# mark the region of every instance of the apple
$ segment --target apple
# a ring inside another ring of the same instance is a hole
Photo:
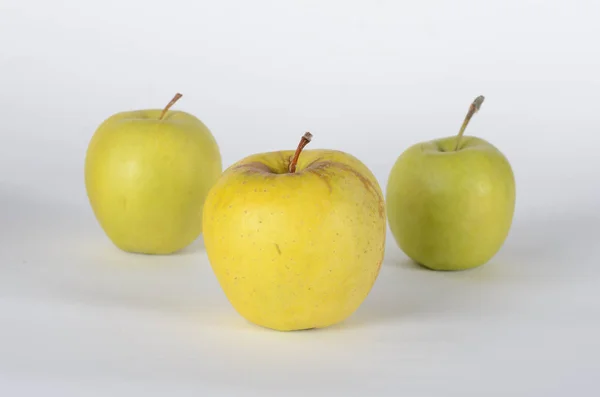
[[[171,106],[182,96],[178,93],[165,108],[121,112],[113,115],[100,124],[90,141],[85,160],[85,186],[91,207],[100,225],[108,237],[117,247],[126,252],[148,254],[169,254],[181,250],[193,242],[202,233],[202,209],[207,194],[222,172],[222,162],[218,144],[210,131],[197,117],[182,111],[170,111]]]
[[[407,256],[424,267],[435,270],[463,270],[478,267],[488,262],[502,247],[511,227],[515,205],[515,180],[510,163],[500,150],[484,139],[463,135],[471,118],[480,108],[485,97],[479,95],[471,105],[458,135],[416,144],[405,150],[397,159],[390,173],[386,189],[386,207],[390,229],[398,245]]]
[[[379,273],[384,254],[386,227],[384,196],[376,179],[368,168],[356,158],[344,152],[324,149],[302,151],[313,135],[306,132],[295,152],[286,150],[251,155],[230,166],[211,189],[205,202],[203,222],[205,248],[212,268],[227,298],[237,312],[251,323],[274,330],[287,331],[327,327],[344,321],[359,307],[369,293]]]

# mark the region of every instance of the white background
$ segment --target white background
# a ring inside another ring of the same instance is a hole
[[[594,0],[415,1],[351,0],[241,1],[165,0],[87,1],[0,0],[0,395],[5,396],[379,396],[599,396],[600,312],[600,80],[600,3]],[[85,149],[97,125],[112,113],[130,109],[163,107],[178,90],[185,95],[176,107],[194,113],[213,130],[222,151],[225,165],[254,152],[294,148],[306,129],[315,134],[311,147],[337,148],[355,154],[373,170],[384,189],[394,159],[412,143],[455,134],[473,97],[483,93],[486,101],[466,132],[489,140],[503,151],[513,165],[517,183],[517,205],[513,229],[501,252],[484,267],[462,273],[438,273],[415,268],[389,238],[384,266],[372,293],[357,313],[341,326],[317,332],[279,333],[248,325],[230,307],[211,272],[200,241],[179,255],[160,257],[129,256],[113,247],[99,228],[89,208],[83,183]]]

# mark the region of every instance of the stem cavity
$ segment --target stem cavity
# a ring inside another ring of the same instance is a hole
[[[306,132],[303,136],[300,141],[293,157],[290,163],[289,168],[289,173],[295,173],[298,160],[299,157],[301,152],[304,148],[312,139],[312,135],[310,132]]]
[[[460,130],[457,136],[455,151],[458,150],[464,133],[473,115],[478,112],[485,98],[484,96],[480,95],[474,100],[470,106],[467,114],[464,120]]]
[[[162,111],[160,115],[159,120],[162,120],[168,111],[182,96],[182,94],[178,93],[173,97],[173,98],[165,107]]]

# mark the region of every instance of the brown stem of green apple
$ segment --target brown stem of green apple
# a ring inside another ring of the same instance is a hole
[[[178,93],[173,97],[173,98],[165,107],[162,111],[160,115],[159,120],[162,120],[168,111],[182,96],[182,94]]]
[[[289,173],[295,173],[298,160],[301,152],[304,148],[311,140],[312,139],[312,135],[310,132],[306,132],[301,139],[289,166]]]
[[[473,101],[469,108],[469,110],[464,120],[460,130],[457,136],[455,151],[458,150],[464,133],[473,115],[478,112],[485,98],[480,95]]]

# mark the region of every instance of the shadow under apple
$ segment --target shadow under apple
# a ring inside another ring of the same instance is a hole
[[[457,279],[453,273],[443,272],[435,272],[424,268],[409,259],[386,261],[382,267],[380,274],[371,292],[365,301],[352,317],[347,320],[345,325],[349,327],[360,326],[368,326],[376,324],[394,322],[401,322],[405,319],[411,321],[419,317],[434,315],[452,309],[452,299],[465,293],[464,287],[451,278]]]
[[[488,304],[501,302],[505,310],[512,310],[510,291],[517,289],[541,288],[542,284],[553,285],[565,280],[585,277],[596,267],[594,258],[600,253],[600,247],[595,243],[600,239],[599,212],[594,209],[580,211],[556,213],[551,216],[544,214],[532,214],[516,223],[502,248],[488,263],[473,269],[458,271],[434,271],[423,267],[408,258],[397,247],[392,247],[387,254],[379,276],[370,294],[358,310],[340,326],[351,328],[358,326],[374,326],[384,323],[410,321],[431,317],[459,315],[463,313],[488,315]]]
[[[183,255],[187,256],[188,255],[194,255],[196,254],[205,252],[205,247],[203,235],[200,235],[199,237],[190,244],[179,251],[174,253],[173,255],[179,255],[179,256]]]

